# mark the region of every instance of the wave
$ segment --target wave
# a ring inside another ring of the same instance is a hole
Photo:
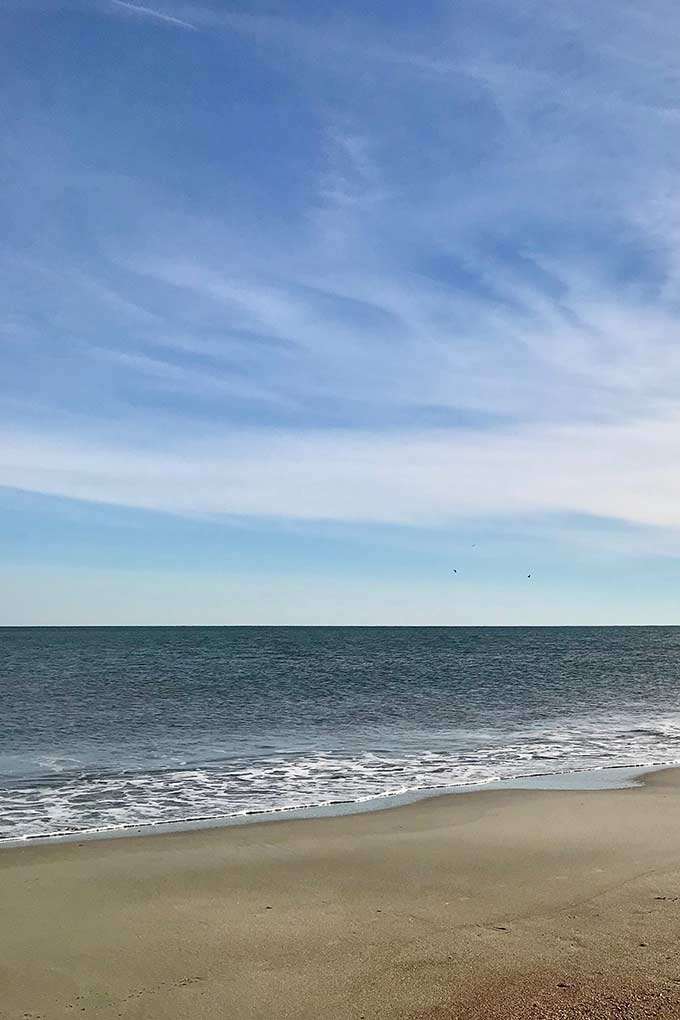
[[[366,803],[391,797],[542,776],[569,775],[603,768],[670,765],[680,761],[680,727],[675,718],[638,720],[636,725],[608,729],[602,720],[573,721],[512,735],[512,740],[484,742],[473,734],[450,741],[452,746],[366,749],[297,750],[254,756],[228,756],[169,767],[102,769],[76,767],[75,759],[43,759],[43,773],[0,778],[0,841],[48,838],[178,824],[188,826],[271,813]],[[441,734],[436,735],[437,744],[447,743]]]

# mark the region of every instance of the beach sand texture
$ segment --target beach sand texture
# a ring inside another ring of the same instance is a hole
[[[650,775],[642,788],[611,791],[495,791],[440,797],[370,814],[299,821],[279,821],[166,835],[21,847],[0,851],[0,1018],[93,1018],[229,1018],[233,1020],[404,1018],[423,1020],[488,1017],[680,1017],[680,769]]]

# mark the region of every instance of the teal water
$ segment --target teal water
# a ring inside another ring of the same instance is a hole
[[[0,839],[99,830],[374,798],[392,793],[610,766],[680,761],[680,628],[189,628],[5,628],[0,631]]]

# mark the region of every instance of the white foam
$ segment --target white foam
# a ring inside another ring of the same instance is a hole
[[[412,747],[394,750],[308,751],[225,758],[220,761],[180,768],[93,773],[80,773],[65,759],[45,761],[45,774],[39,778],[11,781],[0,792],[0,839],[12,840],[73,833],[114,831],[123,828],[241,817],[254,813],[298,810],[313,806],[347,803],[360,804],[392,796],[446,788],[459,788],[538,776],[561,776],[610,767],[673,764],[680,760],[680,715],[644,716],[639,719],[560,720],[508,734],[505,741],[489,739],[489,734],[451,734],[449,748],[444,734],[436,734],[436,747]]]

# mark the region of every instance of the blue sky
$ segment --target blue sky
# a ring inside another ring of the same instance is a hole
[[[680,620],[680,262],[678,9],[669,2],[517,2],[233,3],[0,0],[0,132],[3,153],[0,198],[0,563],[0,623],[662,623]]]

